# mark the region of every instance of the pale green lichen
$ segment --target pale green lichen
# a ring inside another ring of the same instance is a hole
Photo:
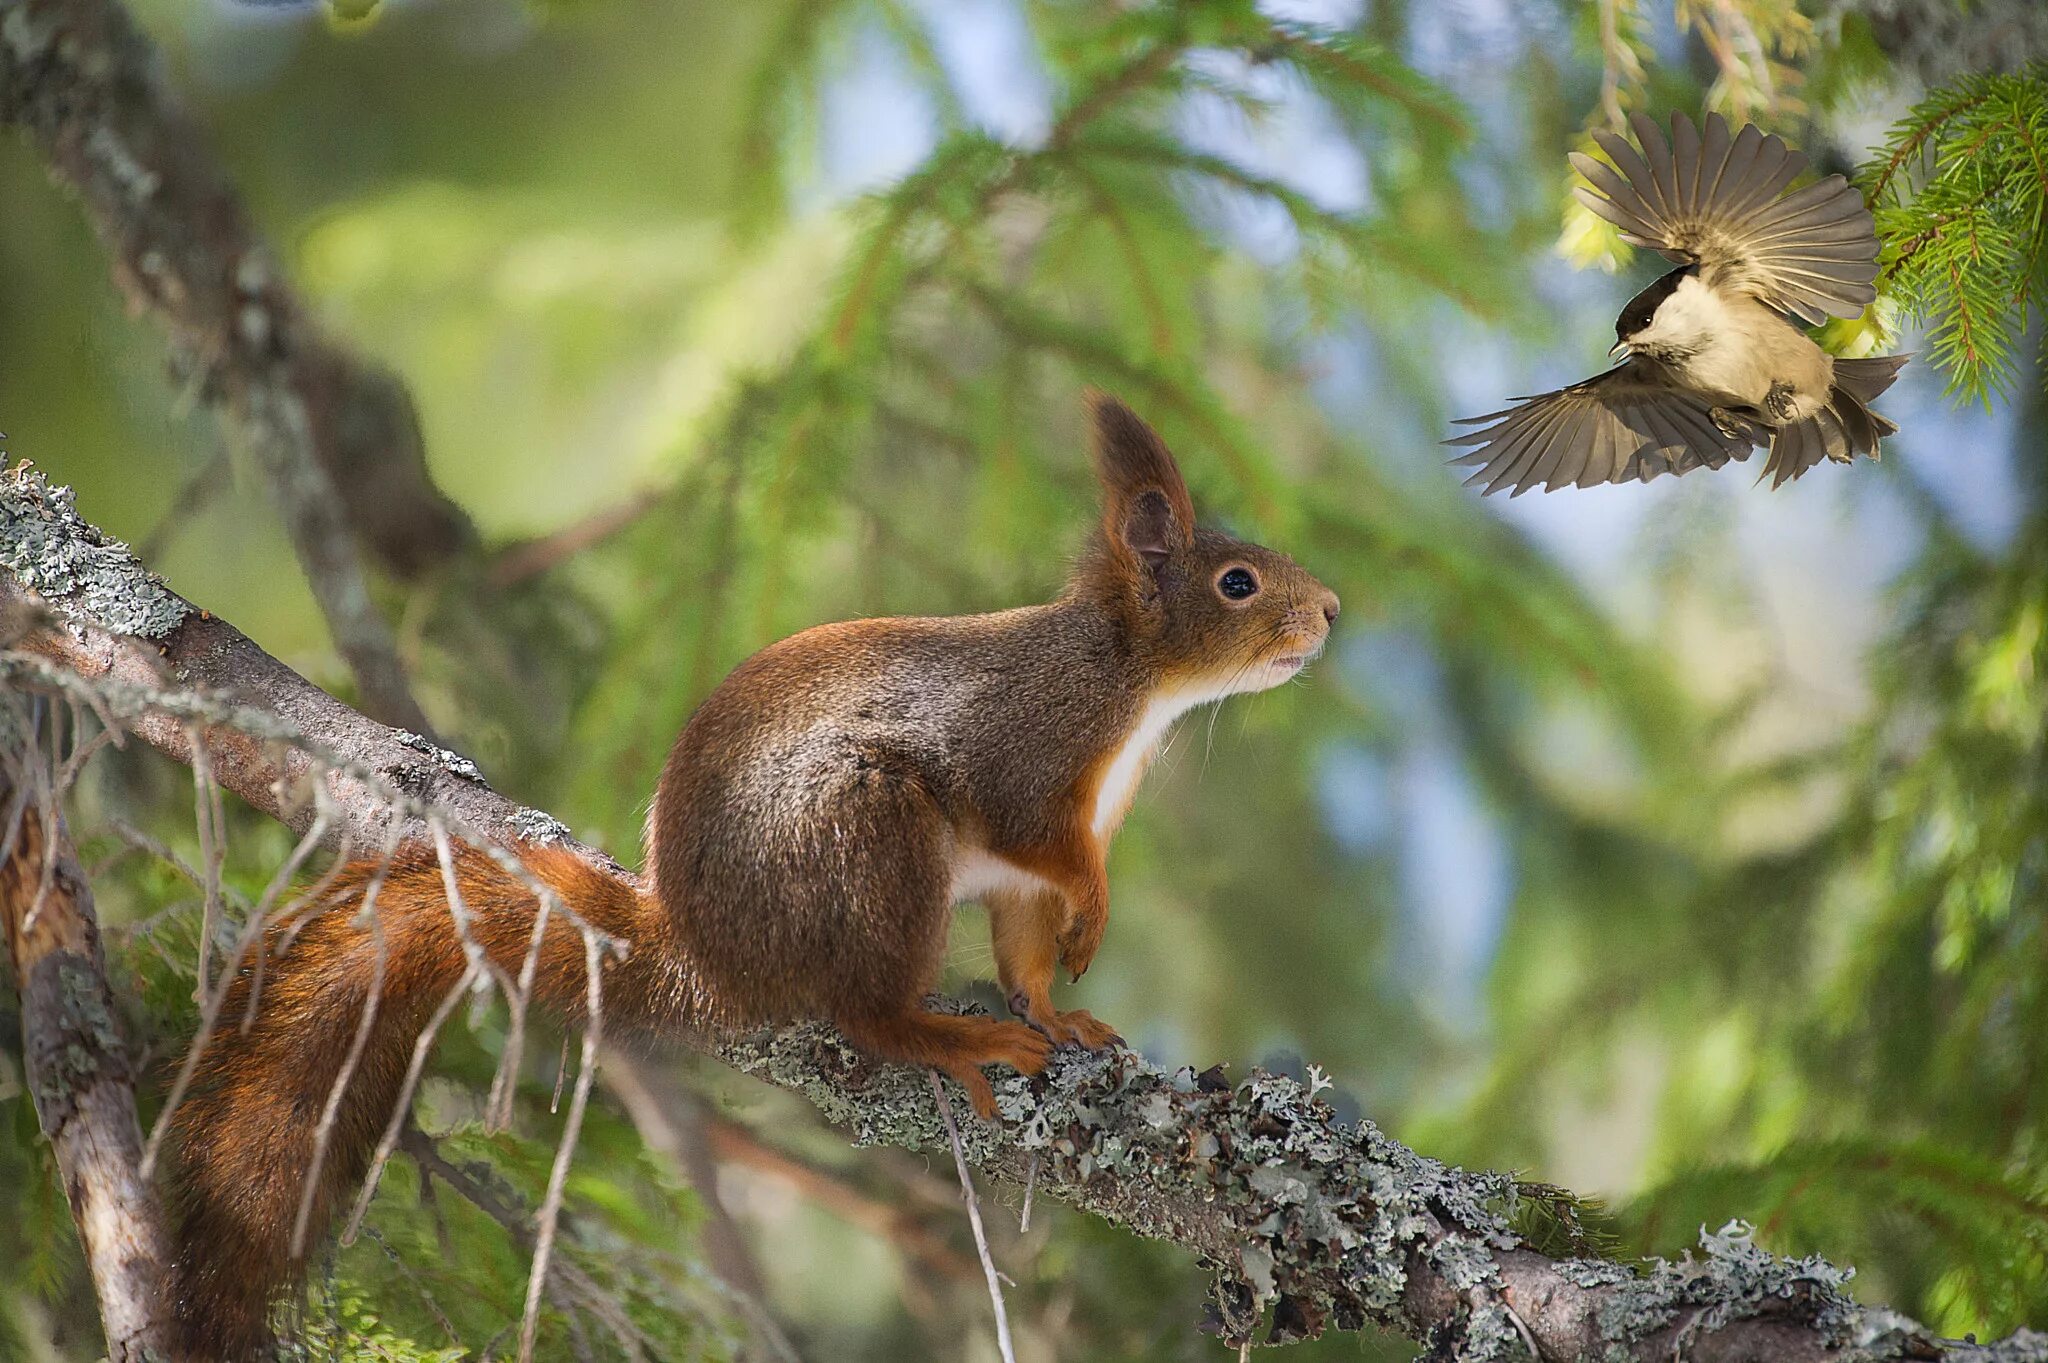
[[[1425,1340],[1429,1358],[1484,1363],[1527,1358],[1531,1322],[1572,1333],[1559,1342],[1576,1356],[1609,1363],[1681,1356],[1707,1335],[1756,1321],[1796,1327],[1839,1356],[1891,1360],[1945,1356],[1953,1363],[2045,1363],[2048,1337],[2023,1332],[1992,1346],[1941,1341],[1896,1312],[1858,1306],[1842,1291],[1850,1272],[1816,1258],[1785,1260],[1761,1250],[1739,1222],[1702,1237],[1699,1253],[1632,1266],[1590,1259],[1548,1260],[1558,1292],[1585,1294],[1550,1321],[1517,1316],[1503,1287],[1501,1252],[1522,1247],[1496,1208],[1512,1204],[1515,1182],[1505,1175],[1460,1171],[1419,1155],[1365,1123],[1343,1126],[1327,1106],[1291,1078],[1256,1072],[1233,1088],[1217,1070],[1164,1072],[1128,1050],[1087,1053],[1063,1047],[1038,1081],[995,1076],[1000,1122],[984,1123],[956,1097],[952,1103],[969,1162],[1019,1182],[1030,1169],[1041,1194],[1193,1250],[1213,1272],[1205,1327],[1235,1344],[1252,1342],[1264,1316],[1272,1321],[1266,1343],[1284,1343],[1373,1321]],[[720,1054],[739,1068],[801,1093],[863,1143],[943,1149],[946,1139],[925,1071],[870,1061],[824,1024],[806,1025],[726,1042]],[[1429,1269],[1420,1298],[1410,1293],[1410,1264]],[[957,1001],[932,1000],[932,1007],[967,1012]],[[1547,1292],[1519,1309],[1546,1310]]]
[[[35,969],[23,992],[55,1000],[46,1033],[27,1042],[31,1091],[45,1129],[54,1132],[70,1119],[82,1093],[123,1057],[121,1040],[99,975],[90,962],[67,950],[45,958]]]
[[[1678,1324],[1673,1350],[1681,1355],[1688,1340],[1740,1321],[1764,1317],[1795,1320],[1811,1329],[1830,1347],[1852,1342],[1865,1313],[1841,1290],[1853,1273],[1816,1257],[1783,1260],[1756,1246],[1748,1225],[1733,1221],[1717,1232],[1702,1232],[1700,1256],[1686,1254],[1676,1261],[1652,1259],[1647,1272],[1617,1283],[1602,1297],[1596,1320],[1606,1359],[1616,1363],[1634,1356],[1636,1346],[1645,1336]]]
[[[393,733],[394,742],[431,757],[442,769],[462,779],[487,784],[481,770],[474,761],[414,732],[400,729]]]
[[[522,807],[507,820],[514,837],[523,842],[541,845],[554,845],[572,842],[573,836],[569,828],[558,819],[540,810]]]
[[[1627,1265],[1607,1260],[1574,1259],[1559,1261],[1555,1270],[1569,1282],[1578,1287],[1589,1288],[1618,1285],[1633,1280],[1638,1274]]]
[[[1410,1253],[1422,1253],[1447,1283],[1460,1290],[1498,1286],[1490,1251],[1517,1243],[1491,1207],[1508,1189],[1503,1177],[1467,1174],[1419,1156],[1367,1123],[1350,1129],[1337,1122],[1327,1105],[1291,1078],[1257,1071],[1234,1088],[1213,1073],[1164,1072],[1127,1049],[1091,1053],[1062,1047],[1037,1082],[993,1072],[1001,1124],[982,1123],[956,1097],[952,1103],[969,1162],[996,1165],[1012,1176],[1036,1159],[1039,1189],[1145,1233],[1171,1238],[1207,1254],[1219,1278],[1211,1292],[1212,1327],[1234,1341],[1249,1339],[1263,1306],[1273,1304],[1273,1340],[1309,1337],[1331,1323],[1351,1329],[1369,1319],[1399,1324]],[[829,1028],[810,1024],[733,1043],[722,1053],[741,1068],[804,1094],[862,1143],[941,1148],[946,1140],[924,1071],[870,1062]],[[1459,1354],[1489,1360],[1522,1347],[1509,1315],[1482,1303],[1455,1327]]]
[[[189,615],[192,608],[143,567],[126,545],[109,537],[77,514],[74,492],[23,464],[0,474],[0,567],[45,599],[73,625],[154,640],[163,638]]]

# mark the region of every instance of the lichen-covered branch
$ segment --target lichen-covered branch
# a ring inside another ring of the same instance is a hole
[[[28,705],[0,705],[0,919],[20,997],[25,1075],[42,1131],[49,1139],[99,1302],[110,1361],[136,1363],[167,1357],[160,1285],[167,1253],[155,1194],[139,1172],[141,1145],[130,1059],[116,1027],[114,1002],[106,977],[92,895],[56,804],[53,775],[44,763]]]
[[[434,486],[426,470],[415,413],[401,383],[351,356],[324,337],[289,290],[201,133],[156,79],[156,50],[116,0],[0,0],[0,122],[19,127],[46,160],[55,179],[72,191],[111,257],[115,280],[134,309],[158,318],[169,334],[175,367],[221,415],[227,430],[260,464],[333,638],[373,713],[420,730],[426,727],[402,675],[390,630],[369,599],[357,538],[394,571],[409,577],[471,543],[475,535],[465,515]]]
[[[1212,1326],[1228,1340],[1281,1342],[1374,1323],[1427,1344],[1433,1356],[1475,1361],[1521,1357],[1618,1363],[1950,1359],[1960,1363],[2048,1363],[2048,1336],[2025,1331],[1992,1345],[1943,1340],[1896,1313],[1855,1303],[1842,1289],[1848,1273],[1817,1259],[1786,1260],[1764,1253],[1739,1228],[1706,1237],[1696,1258],[1638,1265],[1547,1257],[1519,1241],[1504,1214],[1516,1191],[1507,1176],[1450,1169],[1395,1142],[1368,1123],[1352,1128],[1295,1080],[1256,1072],[1234,1085],[1220,1071],[1167,1070],[1123,1050],[1059,1054],[1041,1081],[1012,1076],[997,1084],[1000,1123],[970,1122],[962,1133],[968,1160],[993,1178],[1024,1184],[1126,1228],[1194,1250],[1215,1273]],[[463,817],[504,837],[535,829],[567,843],[559,824],[494,795],[459,759],[365,719],[321,694],[222,622],[197,615],[77,516],[67,495],[32,474],[0,479],[0,620],[23,619],[42,593],[62,625],[20,640],[41,657],[0,654],[0,682],[85,690],[121,724],[185,761],[187,722],[198,716],[220,781],[259,808],[292,822],[293,808],[272,782],[326,779],[343,826],[358,836],[387,827],[394,786],[459,805]],[[924,1074],[871,1061],[822,1023],[706,1043],[726,1064],[802,1095],[860,1143],[943,1150],[947,1134]],[[112,628],[136,633],[146,648],[112,637]],[[628,874],[590,851],[614,875]]]
[[[373,721],[305,680],[231,625],[183,600],[137,562],[128,548],[77,516],[71,491],[19,466],[0,475],[0,646],[14,642],[109,688],[124,725],[154,747],[189,764],[191,724],[211,725],[207,740],[215,777],[250,804],[302,834],[315,819],[308,780],[319,769],[333,801],[333,836],[362,848],[377,847],[394,820],[425,836],[417,811],[429,806],[450,812],[488,838],[546,841],[567,835],[557,822],[491,791],[475,765],[413,732]],[[70,628],[26,632],[38,600],[59,612]],[[393,804],[392,788],[411,802]],[[236,713],[243,699],[257,708]]]

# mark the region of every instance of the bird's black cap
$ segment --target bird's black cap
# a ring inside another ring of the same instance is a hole
[[[1685,277],[1695,272],[1696,266],[1688,264],[1671,270],[1635,295],[1623,309],[1616,322],[1617,341],[1624,341],[1649,325],[1657,309],[1676,289]]]

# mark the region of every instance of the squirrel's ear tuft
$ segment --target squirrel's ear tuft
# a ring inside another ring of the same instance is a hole
[[[1195,522],[1192,502],[1173,456],[1159,436],[1127,406],[1112,396],[1091,390],[1087,398],[1093,416],[1095,464],[1104,494],[1104,528],[1109,537],[1149,567],[1156,568],[1175,551],[1191,544]]]

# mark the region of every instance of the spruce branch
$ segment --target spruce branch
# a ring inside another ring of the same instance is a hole
[[[1266,30],[1267,47],[1253,49],[1260,55],[1281,58],[1297,69],[1315,89],[1338,104],[1356,106],[1360,92],[1405,113],[1417,123],[1461,146],[1472,136],[1469,120],[1460,101],[1440,84],[1421,75],[1399,57],[1357,35],[1313,24],[1273,21]]]
[[[2018,352],[2031,316],[2048,300],[2048,70],[2036,65],[2016,74],[1972,76],[1929,96],[1891,129],[1886,145],[1859,173],[1885,245],[1880,257],[1879,290],[1928,327],[1932,359],[1944,373],[1951,396],[1985,402],[2014,388],[2019,378]]]

